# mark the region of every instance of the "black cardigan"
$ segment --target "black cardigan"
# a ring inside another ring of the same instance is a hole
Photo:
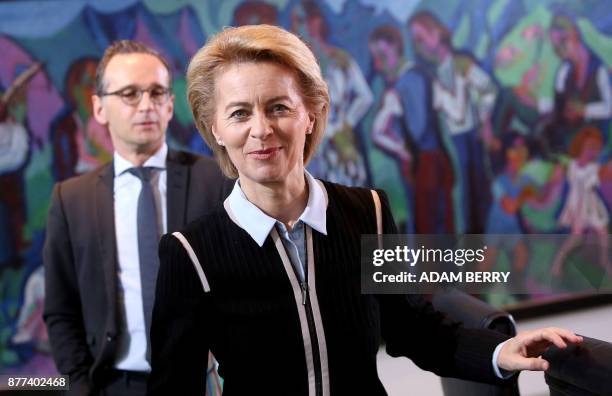
[[[327,210],[327,236],[312,230],[313,262],[305,301],[290,269],[284,263],[271,235],[261,247],[231,219],[222,207],[187,227],[182,233],[197,256],[203,275],[197,273],[185,247],[177,237],[165,234],[160,244],[160,266],[152,328],[152,372],[149,384],[149,395],[204,395],[207,352],[210,348],[220,364],[219,374],[224,378],[224,395],[333,395],[386,395],[377,374],[376,355],[382,340],[386,341],[387,351],[391,356],[406,356],[422,368],[441,375],[497,383],[491,363],[494,348],[507,337],[490,331],[466,329],[449,321],[418,296],[360,294],[360,234],[376,234],[375,208],[370,190],[346,187],[324,182],[329,202]],[[384,192],[378,190],[382,203],[384,233],[397,233]]]

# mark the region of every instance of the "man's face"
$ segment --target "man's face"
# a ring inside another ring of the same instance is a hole
[[[306,26],[307,22],[306,21],[306,16],[302,6],[299,3],[293,10],[291,14],[291,27],[292,31],[304,39],[308,39],[308,32]]]
[[[322,35],[324,21],[318,16],[308,16],[302,6],[298,4],[293,10],[291,16],[291,28],[293,32],[299,35],[303,39],[308,41],[313,39]]]
[[[169,88],[169,73],[161,61],[153,55],[141,53],[121,54],[113,56],[107,65],[104,75],[105,93],[135,91],[146,88],[149,92],[143,92],[140,101],[134,104],[126,104],[123,98],[117,95],[93,96],[94,114],[97,121],[103,125],[108,125],[114,147],[121,153],[146,153],[157,150],[165,140],[165,132],[173,114],[173,95],[163,102],[152,100],[151,90],[160,91]]]
[[[559,29],[553,29],[549,32],[549,36],[555,52],[561,59],[568,59],[571,54],[577,49],[575,43],[577,39],[573,33]]]
[[[399,51],[396,45],[384,40],[374,40],[369,43],[369,49],[374,61],[374,67],[376,71],[382,74],[387,78],[392,78],[397,70],[400,59]]]
[[[410,27],[412,38],[416,51],[424,58],[428,61],[436,63],[440,62],[439,52],[442,45],[439,31],[428,27],[418,22],[413,22]]]

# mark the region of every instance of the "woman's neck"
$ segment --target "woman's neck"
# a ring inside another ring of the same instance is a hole
[[[264,184],[255,182],[245,177],[240,179],[240,186],[248,200],[269,216],[282,222],[290,229],[292,228],[306,208],[308,200],[308,183],[306,182],[303,167],[292,173],[289,177],[282,181]]]

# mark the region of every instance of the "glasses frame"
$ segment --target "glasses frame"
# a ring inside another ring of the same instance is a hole
[[[129,106],[137,106],[141,101],[143,97],[145,92],[149,94],[150,101],[156,105],[163,105],[167,103],[171,95],[171,89],[166,87],[157,85],[147,88],[143,88],[132,86],[127,86],[119,89],[112,92],[102,92],[97,95],[101,97],[108,96],[116,96],[120,98],[123,103]],[[138,93],[138,97],[133,102],[123,95],[123,93],[128,90],[133,90]],[[158,89],[162,89],[164,93],[160,96],[152,96],[152,91],[156,90]]]

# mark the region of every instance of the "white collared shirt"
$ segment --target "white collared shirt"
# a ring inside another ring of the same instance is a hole
[[[231,193],[225,202],[225,207],[228,214],[240,227],[246,231],[257,244],[261,247],[277,222],[277,220],[269,216],[248,200],[241,188],[238,180],[237,180]],[[307,171],[304,172],[309,189],[309,194],[306,207],[297,221],[301,221],[322,234],[327,235],[326,221],[327,199],[327,195],[321,184],[315,180],[313,176]]]
[[[119,337],[119,350],[115,368],[130,371],[150,372],[151,368],[146,358],[146,335],[141,288],[138,243],[137,218],[138,199],[141,189],[141,180],[127,170],[136,166],[115,152],[114,157],[114,212],[118,266],[117,270],[119,302],[123,320],[120,322],[121,330]],[[167,216],[166,193],[167,180],[166,163],[168,148],[165,142],[160,149],[142,165],[157,168],[151,180],[156,202],[159,230],[162,234],[167,232]]]

